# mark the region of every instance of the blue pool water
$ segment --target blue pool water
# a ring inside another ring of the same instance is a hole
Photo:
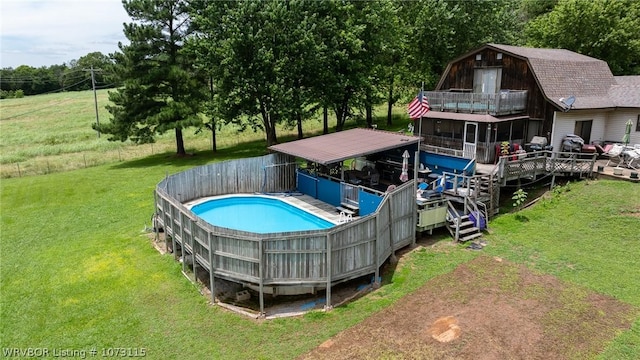
[[[296,207],[276,199],[257,196],[235,196],[209,200],[192,207],[191,210],[202,219],[215,226],[263,234],[269,233],[314,230],[331,228],[334,224]]]

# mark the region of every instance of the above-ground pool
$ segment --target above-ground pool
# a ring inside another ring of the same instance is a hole
[[[230,197],[215,198],[193,206],[191,210],[202,219],[215,226],[261,234],[326,229],[335,226],[333,223],[278,199],[259,196],[234,196]]]

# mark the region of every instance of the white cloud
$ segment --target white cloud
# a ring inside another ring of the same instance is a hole
[[[117,42],[128,43],[123,33],[123,23],[131,21],[119,0],[1,0],[0,5],[0,67],[15,67],[25,65],[36,67],[67,63],[73,59],[77,59],[91,52],[98,51],[107,54],[118,51]]]

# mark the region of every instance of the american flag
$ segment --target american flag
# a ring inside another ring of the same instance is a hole
[[[408,114],[411,119],[415,119],[420,118],[430,110],[428,101],[421,90],[416,97],[412,100],[408,106]]]

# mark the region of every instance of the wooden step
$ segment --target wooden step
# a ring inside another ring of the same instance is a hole
[[[471,233],[477,233],[479,232],[479,228],[475,227],[469,227],[467,228],[461,229],[460,228],[459,233],[461,236],[464,235]]]
[[[477,238],[482,236],[482,233],[477,232],[477,233],[470,234],[466,236],[462,237],[461,237],[459,241],[464,242]]]

